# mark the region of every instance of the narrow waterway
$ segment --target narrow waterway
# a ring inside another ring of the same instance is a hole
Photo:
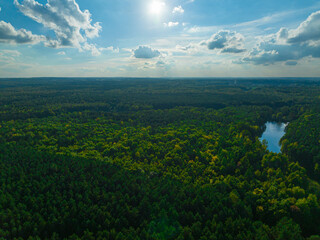
[[[266,140],[268,144],[268,150],[276,153],[280,153],[281,151],[280,139],[284,136],[285,132],[285,127],[288,125],[284,123],[267,122],[266,125],[266,129],[261,138],[260,139],[261,141]]]

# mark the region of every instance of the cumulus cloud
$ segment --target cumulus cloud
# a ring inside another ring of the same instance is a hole
[[[24,0],[20,3],[18,0],[14,0],[15,4],[22,13],[37,22],[54,31],[57,39],[50,39],[45,42],[46,46],[56,48],[75,47],[79,49],[89,50],[93,53],[97,55],[97,53],[93,46],[91,46],[87,43],[87,39],[97,37],[101,29],[100,23],[96,23],[92,24],[91,13],[87,10],[81,11],[75,0],[48,0],[47,4],[44,5],[34,0]]]
[[[136,58],[145,59],[149,59],[157,57],[159,57],[161,53],[157,50],[151,48],[147,46],[139,46],[137,49],[133,50],[134,57]]]
[[[167,27],[174,27],[179,26],[179,22],[167,22],[169,23],[164,23],[164,26]]]
[[[208,40],[201,42],[201,45],[206,46],[209,50],[213,50],[218,49],[222,53],[241,53],[246,51],[244,48],[244,38],[241,34],[231,31],[226,30],[222,30],[215,34]]]
[[[174,7],[173,11],[172,12],[173,14],[178,13],[183,14],[184,12],[184,10],[181,5],[180,6]]]
[[[320,39],[320,11],[311,14],[307,19],[307,20],[300,24],[300,26],[296,29],[290,31],[289,34],[288,43],[294,44],[297,43],[309,43],[312,41],[319,41]]]
[[[302,22],[298,28],[289,30],[290,29],[282,28],[277,32],[278,33],[262,37],[257,46],[242,59],[241,63],[250,62],[259,65],[268,65],[280,62],[285,62],[286,65],[292,66],[297,64],[300,59],[307,57],[320,58],[320,11],[311,14],[304,22]]]
[[[24,29],[21,29],[17,30],[9,23],[2,21],[0,21],[0,42],[4,43],[23,44],[36,44],[40,42],[45,40],[44,36],[35,35],[31,32]]]
[[[297,61],[305,57],[312,56],[310,57],[319,58],[320,56],[320,46],[312,46],[305,44],[294,44],[290,45],[284,44],[278,44],[271,41],[265,41],[267,42],[262,42],[255,48],[245,57],[243,59],[244,62],[251,62],[258,65],[269,65],[278,62],[293,61],[291,60]]]

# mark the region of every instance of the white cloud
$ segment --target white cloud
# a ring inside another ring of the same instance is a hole
[[[297,13],[297,11],[283,11],[285,12],[281,12],[266,16],[263,17],[255,20],[239,23],[234,25],[234,27],[239,28],[250,28],[248,29],[255,28],[261,26],[269,26],[278,22],[282,21],[282,20],[287,18],[291,15],[296,15]]]
[[[255,36],[262,34],[265,34],[266,31],[270,31],[275,29],[274,27],[270,27],[271,25],[274,26],[279,24],[284,21],[286,21],[290,18],[295,18],[293,17],[301,14],[302,13],[304,14],[311,11],[308,7],[307,9],[303,9],[295,10],[280,12],[270,15],[265,16],[259,19],[254,20],[235,24],[222,25],[204,26],[194,26],[186,28],[186,32],[191,34],[208,33],[214,32],[223,29],[230,29],[234,31],[241,32],[242,34],[247,33],[248,35]]]
[[[97,45],[91,44],[90,44],[86,42],[83,46],[82,49],[88,51],[90,51],[93,57],[94,56],[100,56],[101,54],[101,53],[96,46]]]
[[[14,60],[22,55],[21,54],[19,51],[15,50],[1,50],[0,53],[0,62],[4,62],[6,64],[16,61]]]
[[[60,55],[63,56],[67,54],[63,51],[59,52],[58,51],[57,55]]]
[[[296,65],[300,59],[307,57],[320,58],[320,10],[310,15],[307,20],[301,23],[299,27],[291,30],[282,27],[276,34],[262,37],[256,47],[241,60],[240,63],[250,62],[257,65],[269,65],[278,62],[284,62],[288,65]]]
[[[18,57],[22,55],[19,51],[15,50],[2,50],[1,52],[7,55],[10,55],[14,57]]]
[[[42,41],[46,41],[44,36],[35,35],[31,32],[24,29],[21,29],[17,30],[9,23],[2,21],[0,21],[0,42],[4,43],[23,44],[36,44]]]
[[[150,48],[152,47],[144,46],[139,46],[137,49],[133,50],[133,56],[136,58],[147,59],[156,58],[154,57],[159,57],[161,53],[157,50]]]
[[[215,26],[207,26],[203,27],[199,26],[192,26],[194,27],[187,28],[186,31],[188,34],[192,34],[207,33],[217,31],[220,29],[221,29],[221,27]]]
[[[173,11],[172,12],[173,14],[178,13],[183,14],[184,12],[184,10],[181,5],[180,6],[174,7]]]
[[[112,46],[104,48],[99,48],[99,51],[107,51],[115,53],[119,53],[120,51],[120,49],[119,48],[115,48]]]
[[[246,51],[244,48],[244,37],[239,33],[238,33],[231,31],[226,30],[222,30],[212,36],[209,40],[203,41],[200,44],[207,47],[209,50],[213,50],[218,49],[222,53],[241,53]]]
[[[167,22],[169,23],[164,23],[164,26],[167,27],[174,27],[179,26],[179,22]]]
[[[48,39],[45,44],[46,46],[55,48],[74,47],[78,48],[80,50],[90,50],[93,54],[98,55],[98,52],[91,45],[87,43],[87,39],[90,38],[98,37],[101,30],[100,22],[92,24],[91,13],[87,10],[81,11],[75,0],[48,0],[47,4],[44,5],[34,0],[24,0],[20,3],[18,0],[14,0],[15,4],[22,13],[37,22],[54,31],[57,39]]]
[[[201,54],[207,52],[207,50],[204,51],[203,47],[198,43],[191,43],[186,46],[176,45],[174,52],[173,50],[173,55],[178,56],[185,56],[186,54],[189,55],[195,56],[199,54]]]
[[[308,17],[306,21],[302,22],[298,28],[293,30],[289,31],[288,43],[294,44],[297,43],[309,43],[312,41],[319,41],[320,39],[320,11],[316,11],[318,12],[313,13]]]

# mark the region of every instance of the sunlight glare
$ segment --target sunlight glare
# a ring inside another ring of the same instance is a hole
[[[164,2],[155,0],[155,1],[152,2],[149,7],[149,13],[152,14],[159,15],[163,12],[165,5],[165,3]]]

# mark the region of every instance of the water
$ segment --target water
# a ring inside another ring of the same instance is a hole
[[[261,138],[260,139],[261,141],[266,140],[268,144],[268,150],[276,153],[280,153],[281,151],[281,146],[279,143],[280,139],[284,136],[285,132],[285,127],[288,125],[284,123],[267,122],[266,125],[266,129]]]

